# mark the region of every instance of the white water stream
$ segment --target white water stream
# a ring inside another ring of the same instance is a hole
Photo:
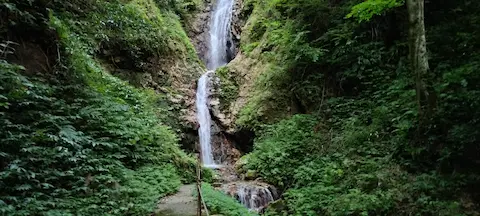
[[[278,196],[275,190],[271,191],[267,184],[256,182],[234,182],[222,186],[222,190],[226,193],[235,198],[248,208],[255,211],[260,211],[264,207],[268,205],[268,203],[272,202]]]
[[[212,15],[210,23],[209,32],[210,39],[208,44],[209,50],[207,58],[208,59],[207,66],[210,71],[202,75],[198,82],[196,97],[197,118],[200,126],[199,131],[201,154],[201,158],[204,166],[209,167],[218,167],[213,157],[211,141],[211,133],[210,129],[211,125],[211,118],[208,105],[210,86],[209,84],[210,80],[209,74],[214,72],[215,69],[226,64],[229,60],[227,56],[232,44],[231,39],[230,27],[232,12],[232,8],[234,0],[218,0]]]
[[[201,76],[198,82],[197,90],[196,94],[196,98],[197,118],[200,126],[198,130],[201,150],[201,157],[203,165],[207,167],[215,167],[216,165],[213,156],[211,144],[211,118],[208,107],[209,89],[210,89],[208,84],[210,71]]]
[[[212,15],[210,23],[209,32],[210,39],[209,46],[208,61],[207,66],[210,70],[214,70],[219,67],[225,65],[229,60],[227,56],[230,51],[232,45],[230,29],[232,13],[233,13],[233,4],[234,0],[217,0],[215,8]]]

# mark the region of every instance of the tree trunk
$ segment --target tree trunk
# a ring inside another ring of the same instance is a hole
[[[416,90],[416,94],[418,106],[420,125],[431,113],[435,102],[431,101],[434,97],[428,91],[428,87],[426,83],[428,75],[429,66],[426,45],[426,40],[424,20],[424,0],[407,0],[406,3],[408,11],[409,23],[409,56],[411,71],[415,76]]]

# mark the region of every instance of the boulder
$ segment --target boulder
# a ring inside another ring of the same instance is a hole
[[[242,174],[248,171],[246,170],[245,166],[247,165],[249,158],[249,154],[247,154],[241,157],[241,158],[237,160],[234,166],[235,170],[238,174]]]

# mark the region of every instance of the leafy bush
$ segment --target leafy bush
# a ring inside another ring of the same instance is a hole
[[[267,215],[408,215],[414,212],[422,212],[422,214],[461,215],[466,213],[455,199],[458,199],[458,191],[468,183],[475,181],[459,174],[453,177],[445,176],[435,172],[418,175],[411,174],[403,170],[392,158],[393,146],[389,144],[388,132],[383,131],[381,122],[374,118],[372,125],[366,125],[359,121],[358,116],[343,120],[340,128],[333,130],[327,130],[311,116],[305,115],[295,115],[290,118],[268,127],[256,141],[254,151],[249,154],[248,169],[257,169],[264,180],[282,187],[286,209],[279,211],[271,207]],[[406,205],[402,203],[411,203]]]
[[[150,90],[141,90],[109,74],[92,55],[99,49],[97,42],[103,43],[115,38],[131,46],[149,47],[151,52],[159,52],[166,48],[164,29],[160,29],[160,10],[150,1],[134,1],[124,5],[120,2],[89,1],[78,7],[70,7],[72,2],[53,1],[50,16],[37,2],[28,4],[18,3],[7,3],[16,10],[23,11],[42,21],[36,27],[39,32],[54,30],[57,34],[58,49],[55,55],[56,65],[44,74],[35,72],[35,68],[28,68],[33,74],[26,72],[24,67],[1,60],[0,65],[0,165],[0,211],[2,215],[119,215],[145,215],[153,212],[156,202],[160,197],[175,191],[182,181],[187,182],[192,180],[196,161],[179,149],[177,135],[164,123],[172,119],[169,110],[158,105],[166,99]],[[154,39],[147,41],[134,35],[143,29]],[[110,20],[109,26],[96,29],[104,20]],[[172,36],[169,40],[183,40],[181,36],[176,38]],[[25,26],[31,23],[17,19]],[[20,16],[28,16],[24,13],[16,14]],[[85,10],[81,14],[76,10]],[[173,17],[173,23],[178,23]]]
[[[476,215],[479,208],[471,203],[478,201],[478,152],[478,116],[478,64],[478,22],[480,18],[474,9],[479,4],[468,1],[446,1],[443,6],[425,2],[425,11],[430,69],[427,82],[432,83],[436,100],[436,106],[430,119],[420,123],[415,99],[414,80],[407,64],[407,14],[402,1],[381,0],[357,1],[266,1],[254,1],[252,14],[242,35],[241,49],[251,58],[259,59],[262,71],[249,95],[248,102],[241,110],[236,123],[240,126],[256,129],[257,138],[247,166],[258,171],[266,181],[281,187],[285,192],[283,198],[287,210],[271,208],[270,215]],[[344,16],[357,18],[364,22],[357,22]],[[461,14],[451,9],[462,10]]]
[[[273,126],[268,127],[263,131],[262,136],[255,141],[255,149],[249,156],[247,168],[259,171],[259,174],[265,178],[265,180],[276,185],[286,187],[291,185],[295,169],[305,162],[302,158],[307,159],[309,154],[314,154],[321,151],[321,142],[322,138],[312,130],[317,123],[314,118],[309,116],[297,115],[290,119],[284,120]],[[303,155],[307,152],[310,152],[306,155]]]

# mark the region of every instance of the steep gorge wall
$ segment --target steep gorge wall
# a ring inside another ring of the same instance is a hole
[[[279,66],[262,56],[263,51],[259,45],[256,49],[250,50],[245,47],[252,42],[251,38],[255,33],[254,25],[261,17],[252,13],[253,5],[249,1],[245,6],[243,1],[236,1],[231,30],[237,45],[237,53],[234,59],[224,67],[217,69],[216,74],[217,79],[211,104],[213,116],[239,148],[245,152],[252,150],[253,140],[255,136],[254,129],[259,125],[265,123],[273,122],[291,115],[297,113],[301,112],[301,109],[290,93],[284,92],[286,88],[277,91],[279,88],[274,84],[265,87],[265,83],[269,83],[270,75],[276,70],[284,70]]]
[[[245,75],[220,72],[224,69],[218,69],[211,81],[211,97],[209,101],[209,105],[213,119],[212,124],[212,129],[213,145],[215,149],[224,149],[219,151],[225,152],[223,160],[231,161],[235,158],[239,158],[239,153],[234,149],[237,148],[239,143],[251,143],[252,134],[245,134],[248,136],[239,136],[235,128],[235,116],[239,109],[234,109],[230,110],[231,102],[237,99],[236,87],[237,83],[236,79],[240,79]],[[209,47],[208,46],[211,15],[215,6],[215,1],[204,1],[199,11],[192,16],[191,22],[186,25],[186,29],[191,40],[196,48],[197,54],[203,62],[208,62],[207,56]],[[233,49],[232,57],[236,57],[231,61],[243,62],[242,56],[238,57],[236,56],[241,55],[240,48],[241,33],[247,17],[243,11],[243,1],[236,0],[233,7],[233,11],[230,29],[233,45]],[[226,150],[233,150],[233,152],[227,152]],[[229,78],[224,77],[229,75]],[[231,94],[228,96],[225,94]],[[245,139],[241,138],[248,137]]]

